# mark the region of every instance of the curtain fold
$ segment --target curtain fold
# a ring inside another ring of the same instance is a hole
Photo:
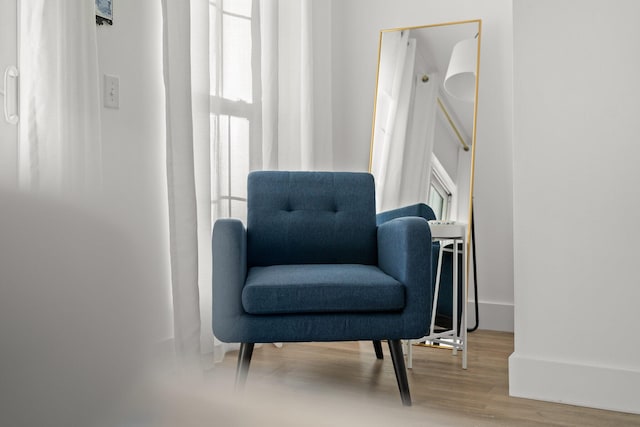
[[[21,111],[20,136],[21,144],[19,156],[20,183],[23,188],[60,194],[87,194],[100,188],[102,182],[101,161],[100,81],[98,67],[97,40],[94,1],[56,2],[41,0],[22,0],[20,10],[20,27]]]
[[[300,18],[301,26],[300,67],[299,65],[300,79],[300,167],[303,170],[313,170],[315,166],[314,157],[314,128],[315,124],[314,105],[314,57],[313,52],[314,38],[313,13],[311,0],[302,0]]]
[[[436,113],[437,109],[437,100],[439,75],[435,72],[429,74],[429,81],[423,82],[420,75],[416,75],[414,79],[415,84],[413,90],[414,96],[406,138],[403,160],[399,206],[406,206],[428,200],[428,194],[430,183],[432,163],[431,159],[434,147]]]
[[[262,169],[275,170],[278,166],[278,117],[279,89],[278,66],[278,6],[275,0],[261,0],[259,4],[260,10],[261,63],[261,73],[262,103]]]
[[[262,32],[278,34],[277,52],[266,53],[278,59],[277,71],[278,75],[278,165],[280,169],[297,170],[331,170],[333,166],[331,103],[331,37],[327,37],[331,30],[331,2],[307,0],[263,0],[261,4],[269,3],[276,4],[278,13],[277,28],[264,28]]]
[[[193,59],[198,56],[192,54],[192,9],[202,11],[202,5],[196,0],[188,2],[176,0],[163,0],[163,59],[166,106],[166,128],[167,178],[170,237],[171,278],[174,316],[174,337],[177,356],[184,363],[199,363],[201,348],[200,287],[199,280],[204,283],[207,270],[199,271],[200,264],[206,257],[205,243],[199,243],[198,234],[203,234],[198,220],[207,214],[207,209],[198,209],[198,196],[202,197],[206,192],[206,180],[202,178],[209,172],[207,166],[196,160],[195,153],[203,153],[208,145],[208,126],[202,123],[209,114],[203,114],[203,92],[208,92],[208,85],[202,83],[203,77],[201,70],[192,77]],[[199,42],[198,46],[202,46],[202,33]],[[208,99],[204,109],[208,110]]]
[[[201,325],[200,332],[201,353],[211,353],[213,349],[212,312],[211,308],[212,294],[212,285],[211,281],[212,273],[211,238],[212,227],[211,216],[211,173],[210,150],[210,81],[209,56],[209,0],[191,0],[191,31],[190,35],[191,47],[192,118],[194,138],[194,166],[197,212],[198,264],[198,281]]]

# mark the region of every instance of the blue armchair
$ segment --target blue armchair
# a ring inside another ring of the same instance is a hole
[[[423,261],[431,259],[431,237],[428,223],[424,218],[404,217],[376,225],[374,182],[372,175],[366,173],[258,171],[250,173],[248,180],[248,216],[246,229],[239,219],[221,219],[216,221],[213,230],[213,332],[221,341],[241,343],[235,384],[241,388],[245,383],[255,343],[373,340],[377,357],[382,358],[380,341],[387,339],[403,404],[412,405],[400,340],[418,338],[428,334],[433,296],[430,285],[432,273],[431,264]]]

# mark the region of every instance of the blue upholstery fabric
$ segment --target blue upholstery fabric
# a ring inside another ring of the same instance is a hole
[[[332,264],[343,263],[376,265],[376,245],[375,200],[373,178],[370,174],[339,172],[290,172],[256,171],[248,176],[248,209],[247,230],[249,266],[261,266],[285,264]]]
[[[431,259],[431,232],[427,220],[419,217],[406,217],[392,220],[379,226],[378,231],[378,241],[379,267],[388,274],[395,278],[406,286],[406,302],[403,319],[405,332],[408,336],[402,338],[419,338],[429,333],[433,296],[433,287],[424,285],[431,282],[432,272],[431,263],[425,261]]]
[[[453,254],[446,250],[443,254],[440,282],[441,284],[439,291],[436,313],[436,325],[448,329],[452,328],[453,316]],[[377,224],[380,225],[392,219],[410,216],[418,216],[429,220],[436,219],[435,215],[430,207],[424,204],[416,204],[380,213],[377,216]],[[459,252],[458,269],[458,292],[457,296],[458,300],[457,304],[458,310],[458,327],[460,327],[462,317],[461,313],[463,305],[462,298],[463,276],[462,269],[463,258],[461,252]],[[433,242],[432,253],[432,288],[435,289],[436,272],[440,246],[440,242]],[[449,244],[449,248],[453,247]]]
[[[326,313],[356,312],[399,311],[405,307],[405,291],[403,285],[374,266],[347,264],[309,264],[305,265],[284,265],[250,268],[242,294],[243,307],[247,313],[254,314]]]
[[[423,203],[419,203],[387,211],[382,212],[376,215],[376,223],[379,225],[396,218],[412,216],[420,217],[424,218],[428,221],[437,219],[436,216],[431,207]]]
[[[249,176],[248,225],[247,230],[239,220],[229,219],[215,221],[213,232],[213,331],[221,341],[251,343],[319,341],[387,340],[418,338],[428,333],[433,295],[431,287],[424,285],[431,281],[431,263],[423,261],[431,258],[431,236],[427,220],[419,217],[397,218],[376,227],[376,221],[373,176],[364,173],[294,172],[254,172]],[[319,283],[323,277],[331,279],[331,289],[306,289],[297,295],[294,286],[298,279],[284,277],[285,270]],[[284,283],[290,287],[284,301],[260,288],[260,280]],[[398,295],[402,288],[403,303],[376,300]],[[325,264],[341,264],[342,272],[325,273],[334,266]],[[253,310],[282,314],[252,314],[247,310]],[[303,301],[306,297],[328,299],[324,301]],[[388,288],[377,287],[379,280],[388,284]],[[340,285],[337,278],[343,274],[345,280]],[[272,270],[255,267],[277,266]],[[349,265],[361,265],[351,271]],[[326,311],[316,312],[320,307],[325,307]],[[265,299],[253,302],[253,297]],[[383,274],[391,278],[382,280]]]
[[[384,224],[384,223],[397,218],[410,217],[420,217],[426,219],[427,221],[437,219],[431,207],[423,203],[419,203],[379,213],[376,216],[376,221],[378,225]],[[435,288],[436,271],[438,263],[438,259],[440,247],[440,243],[437,241],[432,242],[431,261],[432,275],[431,282],[432,293],[434,292]],[[440,307],[441,301],[445,301],[442,287],[441,287],[438,300],[438,306]],[[449,295],[449,302],[451,299]]]

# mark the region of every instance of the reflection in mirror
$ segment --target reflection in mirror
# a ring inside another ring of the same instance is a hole
[[[370,158],[370,171],[375,175],[377,207],[378,212],[422,202],[428,204],[435,212],[439,220],[469,222],[473,184],[473,164],[475,148],[475,126],[481,21],[469,21],[381,31],[375,105]]]

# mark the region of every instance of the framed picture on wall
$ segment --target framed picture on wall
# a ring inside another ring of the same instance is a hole
[[[101,25],[107,24],[108,25],[113,25],[113,7],[112,0],[95,0],[96,18],[96,24]]]

